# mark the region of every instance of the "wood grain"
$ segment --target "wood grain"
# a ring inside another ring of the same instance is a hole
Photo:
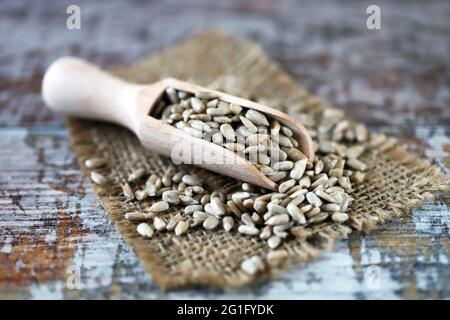
[[[69,146],[63,118],[47,111],[40,96],[41,78],[46,67],[60,55],[77,55],[105,67],[112,64],[129,63],[140,57],[159,50],[194,32],[210,26],[257,42],[311,91],[329,102],[342,108],[357,120],[401,138],[413,150],[432,159],[448,174],[450,166],[450,114],[449,101],[450,66],[448,61],[449,7],[447,1],[380,1],[383,30],[369,31],[365,25],[367,3],[354,0],[342,5],[337,1],[299,3],[295,1],[243,1],[211,2],[189,6],[179,0],[155,2],[96,2],[78,1],[82,14],[82,30],[68,30],[65,25],[67,1],[6,1],[1,3],[0,18],[2,49],[0,53],[0,283],[0,298],[7,298],[307,298],[450,298],[450,243],[449,193],[444,194],[435,202],[426,204],[411,214],[379,228],[367,236],[353,235],[317,262],[297,266],[273,281],[230,292],[212,292],[201,289],[162,293],[146,274],[136,258],[112,225],[86,179],[81,175]],[[81,273],[80,290],[71,290],[66,283],[73,268]]]

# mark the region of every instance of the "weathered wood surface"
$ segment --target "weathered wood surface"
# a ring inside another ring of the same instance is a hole
[[[222,292],[201,289],[163,293],[147,275],[130,249],[117,232],[76,164],[62,118],[51,113],[45,108],[39,94],[41,77],[47,65],[57,57],[68,54],[80,56],[103,66],[131,62],[140,57],[159,50],[192,33],[209,26],[257,42],[311,91],[347,111],[355,118],[377,129],[396,135],[412,149],[432,159],[448,174],[450,166],[450,63],[448,56],[450,42],[449,1],[377,1],[381,8],[383,30],[373,31],[367,29],[365,24],[367,3],[359,1],[342,2],[335,1],[300,3],[296,1],[217,1],[187,6],[184,0],[154,2],[94,2],[77,1],[81,8],[82,30],[66,29],[66,7],[72,2],[56,1],[0,1],[0,298],[311,298],[450,298],[450,195],[446,193],[406,217],[397,219],[366,236],[355,234],[348,240],[339,242],[334,251],[326,254],[319,261],[295,267],[275,280],[238,290]],[[69,272],[78,270],[81,274],[80,289],[71,290],[67,283]]]

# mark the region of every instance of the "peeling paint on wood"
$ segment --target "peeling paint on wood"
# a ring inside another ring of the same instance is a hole
[[[412,150],[431,159],[448,173],[450,169],[450,98],[448,84],[450,80],[448,54],[450,26],[446,1],[409,2],[407,11],[403,1],[381,1],[383,31],[368,31],[365,26],[365,2],[353,1],[342,6],[339,1],[300,3],[293,1],[267,1],[263,4],[239,0],[184,6],[183,16],[173,9],[182,5],[180,0],[146,3],[98,2],[78,1],[82,11],[82,30],[67,30],[65,24],[67,2],[21,1],[3,2],[0,17],[2,49],[0,53],[0,220],[0,298],[219,298],[365,298],[450,298],[450,194],[444,193],[434,203],[426,203],[409,216],[397,219],[366,236],[355,234],[348,240],[339,242],[333,252],[326,253],[319,261],[298,265],[274,280],[237,290],[223,292],[200,289],[163,293],[145,272],[131,250],[118,234],[77,165],[69,145],[63,119],[45,108],[39,94],[42,74],[51,61],[62,55],[77,55],[103,66],[120,63],[129,63],[142,56],[157,51],[194,32],[214,24],[215,28],[257,42],[311,91],[373,128],[396,136]],[[80,271],[80,289],[70,290],[71,269]]]

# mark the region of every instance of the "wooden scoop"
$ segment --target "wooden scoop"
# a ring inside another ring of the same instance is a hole
[[[229,103],[235,103],[247,108],[257,110],[278,121],[293,131],[294,137],[299,143],[299,149],[312,161],[314,157],[313,143],[309,134],[302,124],[286,114],[279,111],[248,100],[226,94],[189,83],[170,78],[165,79],[149,85],[140,85],[128,83],[101,70],[96,66],[77,58],[69,57],[63,57],[51,64],[44,76],[42,87],[42,94],[45,102],[54,111],[68,115],[78,117],[112,122],[128,128],[134,132],[145,148],[166,156],[171,156],[174,149],[181,145],[192,147],[196,158],[201,154],[203,160],[193,164],[197,166],[272,190],[277,190],[277,184],[266,177],[250,162],[234,153],[211,142],[191,136],[183,131],[150,116],[152,110],[164,93],[166,88],[171,87],[194,94],[201,91],[207,91],[215,94],[220,99]]]

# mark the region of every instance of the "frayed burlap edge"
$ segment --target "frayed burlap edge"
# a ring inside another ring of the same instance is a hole
[[[217,287],[238,287],[258,280],[276,275],[298,261],[307,261],[317,258],[322,250],[331,250],[336,240],[346,238],[351,232],[351,227],[362,232],[368,232],[378,224],[411,211],[424,201],[433,199],[435,193],[448,187],[448,180],[437,167],[409,152],[403,147],[385,143],[371,149],[364,157],[364,161],[370,165],[366,182],[357,186],[352,196],[356,199],[351,210],[351,219],[348,225],[324,223],[305,231],[305,238],[289,241],[282,246],[289,252],[289,258],[281,268],[268,267],[264,273],[252,278],[239,270],[239,265],[244,257],[256,254],[264,257],[268,250],[265,243],[236,233],[193,231],[183,238],[167,233],[158,235],[152,239],[143,239],[136,234],[135,226],[123,218],[124,212],[144,208],[152,203],[147,201],[142,204],[124,204],[121,194],[120,183],[125,181],[127,174],[134,168],[144,166],[148,172],[160,174],[169,164],[168,160],[144,150],[134,136],[125,130],[114,126],[79,120],[69,119],[68,124],[73,147],[85,175],[89,173],[82,161],[93,154],[110,158],[111,162],[104,173],[114,182],[104,186],[93,185],[95,190],[119,231],[133,248],[145,268],[162,288],[177,288],[192,285],[205,285]],[[289,113],[287,106],[300,103],[306,112],[329,107],[314,96],[310,95],[277,65],[268,59],[260,49],[251,44],[217,32],[205,32],[159,54],[143,60],[130,67],[113,69],[116,74],[130,81],[141,83],[147,83],[169,76],[192,81],[204,85],[220,80],[226,84],[229,77],[240,80],[240,86],[227,86],[229,93],[268,99]],[[228,191],[236,181],[194,168],[188,168],[198,175],[214,184],[214,190]]]

